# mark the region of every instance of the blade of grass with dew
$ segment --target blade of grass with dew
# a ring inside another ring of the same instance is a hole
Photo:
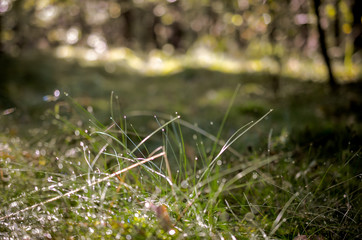
[[[169,152],[169,148],[175,159],[177,159],[175,151],[171,143],[171,141],[169,135],[171,135],[171,139],[176,135],[177,140],[175,141],[179,142],[177,136],[178,136],[177,131],[175,128],[175,122],[172,122],[171,124],[171,128],[174,130],[172,131],[169,130],[169,126],[166,126],[166,127],[165,131],[162,131],[162,135],[163,141],[164,150],[167,154]],[[156,116],[155,115],[155,119],[158,125],[161,126],[162,126],[161,122],[160,122]],[[170,166],[168,166],[168,170],[170,170]],[[171,173],[170,171],[169,174]],[[168,164],[167,162],[166,164]],[[171,134],[172,133],[174,134]],[[167,160],[168,162],[168,159]],[[180,169],[180,166],[179,167]]]
[[[321,186],[327,174],[333,165],[334,164],[331,164],[326,171],[321,180],[319,184],[314,192],[314,195],[317,193]]]
[[[218,132],[216,136],[216,141],[215,141],[211,151],[210,158],[211,159],[213,159],[214,154],[216,150],[217,144],[217,143],[219,140],[225,124],[228,117],[231,109],[234,103],[236,97],[240,89],[240,84],[238,84],[236,88],[229,104],[226,112],[219,128]]]
[[[272,112],[273,110],[271,109],[264,115],[255,122],[253,124],[252,122],[238,129],[229,139],[224,145],[220,151],[207,167],[200,177],[199,182],[201,181],[206,174],[206,173],[210,172],[213,166],[217,160],[220,155],[227,150],[227,148],[231,145],[238,139],[242,136],[249,130],[256,125]],[[239,134],[237,133],[249,125],[251,125],[241,133]]]
[[[123,127],[123,122],[121,118],[120,118],[121,114],[121,113],[120,109],[119,112],[116,114],[118,115],[120,119],[119,119],[119,125],[121,126],[118,126],[116,118],[114,111],[113,103],[114,101],[114,91],[111,91],[110,101],[110,105],[111,117],[112,120],[116,125],[119,129],[123,131],[124,128],[124,132],[127,133],[126,124],[126,119],[124,116],[125,123]],[[122,143],[123,142],[126,147],[127,145],[126,137],[125,135],[127,134],[123,134],[121,135],[122,139]],[[118,99],[118,96],[116,96],[116,99]]]
[[[178,116],[170,120],[155,130],[144,138],[130,153],[131,154],[132,154],[142,145],[151,137],[163,128],[176,120],[180,118],[180,116]]]
[[[84,114],[84,116],[89,117],[90,120],[93,120],[93,123],[97,126],[102,129],[103,128],[104,130],[105,126],[100,122],[99,122],[97,118],[89,112],[83,107],[67,93],[63,93],[70,102],[79,112],[80,113]]]
[[[188,174],[187,173],[187,161],[185,145],[183,136],[180,125],[178,125],[180,138],[181,143],[179,147],[180,149],[179,148],[180,155],[180,159],[184,160],[183,161],[184,175],[185,173],[184,177],[187,178]]]
[[[170,182],[173,183],[172,173],[171,170],[167,155],[166,153],[164,156],[164,157],[166,165],[166,170],[167,168],[168,175]],[[171,186],[172,193],[175,197],[176,195],[174,191],[173,185],[172,183]],[[163,147],[163,152],[167,153],[167,152],[164,146]]]
[[[130,128],[131,127],[133,132],[140,142],[142,141],[142,137],[141,136],[138,132],[133,126],[133,124],[130,124]],[[147,153],[149,154],[149,150],[147,148],[145,144],[144,147]],[[142,149],[138,149],[138,153],[139,152],[142,154],[140,155],[144,155],[142,151],[140,150]],[[134,146],[134,147],[138,147],[137,146],[131,139],[131,141]]]
[[[128,136],[127,131],[124,131],[121,126],[119,126],[112,118],[112,122],[113,121],[115,126],[118,127],[119,131],[121,132],[122,136],[123,147],[128,151],[127,143],[126,139],[130,141],[131,142],[133,146],[137,146],[135,142]],[[140,140],[142,140],[142,139],[136,130],[134,129],[132,123],[131,126],[134,132],[136,137]],[[144,158],[145,156],[141,150],[139,148],[138,151]],[[145,147],[147,154],[149,154],[149,152],[146,146]]]
[[[287,209],[291,204],[295,198],[299,196],[299,192],[296,192],[288,201],[284,206],[283,208],[278,215],[272,225],[270,234],[269,234],[270,236],[274,235],[274,234],[278,229],[284,221],[280,221],[282,218],[284,214]]]
[[[179,136],[177,132],[176,124],[179,125],[179,121],[175,122],[174,122],[171,124],[172,130],[168,131],[168,134],[163,134],[165,138],[165,143],[166,151],[164,151],[168,153],[171,152],[174,159],[177,159],[177,156],[175,151],[174,146],[172,143],[172,141],[177,144],[179,141]],[[178,161],[176,161],[177,163],[178,165]],[[179,168],[180,170],[180,165]]]

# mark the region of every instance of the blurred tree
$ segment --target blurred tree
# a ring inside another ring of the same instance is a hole
[[[318,36],[313,26],[317,17],[318,28],[321,52],[328,68],[330,86],[337,85],[332,70],[331,59],[345,60],[345,65],[351,65],[352,55],[362,48],[361,0],[316,0],[312,2],[307,0],[282,0],[278,1],[268,0],[239,0],[235,1],[215,0],[111,0],[38,0],[2,0],[2,6],[0,10],[1,30],[1,51],[12,56],[17,56],[26,50],[39,49],[46,50],[62,45],[70,45],[90,48],[98,54],[102,54],[112,47],[126,47],[147,52],[154,48],[182,52],[202,46],[212,51],[222,51],[237,55],[242,53],[245,57],[260,58],[267,56],[273,58],[281,70],[283,58],[296,53],[310,58],[314,57]],[[314,12],[309,4],[314,2]],[[331,55],[327,56],[330,49]]]
[[[319,11],[321,4],[320,0],[313,0],[314,2],[314,8],[315,14],[317,17],[317,24],[319,35],[319,41],[322,54],[328,70],[329,80],[329,84],[330,86],[333,90],[336,89],[337,85],[332,69],[332,67],[329,55],[327,50],[326,39],[324,31],[322,28],[321,23],[321,19]]]
[[[354,38],[354,45],[355,51],[360,50],[362,49],[362,1],[360,0],[354,0],[352,6],[353,22],[352,26]]]

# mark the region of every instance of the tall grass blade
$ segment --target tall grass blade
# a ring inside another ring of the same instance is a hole
[[[272,225],[270,234],[269,235],[271,236],[276,232],[283,222],[281,220],[284,214],[288,208],[295,198],[299,196],[299,192],[296,192],[288,201],[284,206],[283,208],[276,218]]]

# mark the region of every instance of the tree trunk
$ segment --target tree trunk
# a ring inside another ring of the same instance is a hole
[[[325,34],[322,28],[320,20],[321,20],[319,12],[319,8],[321,3],[320,0],[313,0],[314,4],[314,10],[317,17],[317,24],[319,35],[319,42],[322,54],[325,62],[328,69],[329,80],[329,84],[332,90],[334,90],[337,88],[337,84],[333,73],[330,59],[327,51],[326,40]]]
[[[337,0],[336,3],[336,14],[334,24],[334,32],[335,40],[335,44],[337,47],[339,46],[341,42],[340,29],[340,1],[342,0]]]

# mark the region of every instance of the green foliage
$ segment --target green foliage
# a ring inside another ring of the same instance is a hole
[[[186,238],[199,239],[217,237],[244,239],[268,237],[282,239],[292,239],[299,234],[317,238],[336,239],[343,237],[354,238],[361,234],[359,226],[361,205],[360,198],[360,126],[352,122],[346,129],[344,118],[331,111],[329,95],[321,95],[318,84],[309,85],[310,93],[287,95],[292,85],[282,95],[284,101],[278,102],[270,95],[244,94],[242,85],[232,107],[228,110],[228,103],[218,103],[229,115],[209,112],[204,118],[213,116],[221,122],[210,124],[208,120],[200,121],[207,131],[183,119],[174,118],[169,114],[138,112],[127,114],[119,112],[116,93],[111,99],[111,119],[101,123],[75,100],[65,96],[52,103],[54,107],[41,117],[41,126],[27,128],[16,124],[18,112],[1,117],[3,132],[0,146],[1,194],[0,228],[3,236],[40,238],[79,237],[114,239],[143,239],[147,238],[166,239]],[[111,174],[144,159],[162,153],[156,159],[123,173],[118,177],[106,178]],[[270,105],[277,109],[244,135],[243,131],[252,125],[247,120],[258,120]],[[340,100],[338,105],[348,116],[359,117]],[[194,84],[194,93],[209,92],[202,83]],[[222,119],[227,117],[223,130],[216,138]],[[308,102],[297,101],[300,96],[308,97]],[[353,94],[348,90],[344,99],[353,98]],[[208,78],[210,84],[218,87],[217,81]],[[245,99],[259,98],[248,105]],[[238,130],[240,115],[244,126]],[[23,212],[6,217],[19,211]],[[54,197],[53,201],[45,202]]]

